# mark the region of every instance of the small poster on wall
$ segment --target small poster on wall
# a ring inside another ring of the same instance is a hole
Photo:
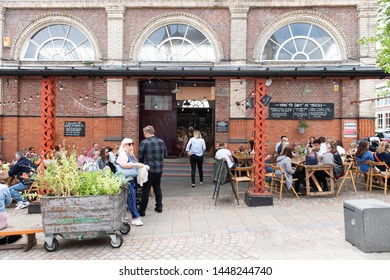
[[[217,121],[217,125],[216,130],[218,132],[228,132],[228,122],[221,121]]]
[[[357,136],[357,122],[355,121],[345,121],[344,124],[344,137],[347,138],[356,138]]]

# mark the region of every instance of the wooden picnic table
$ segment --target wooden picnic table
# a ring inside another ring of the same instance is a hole
[[[334,195],[335,191],[334,190],[333,169],[333,165],[331,164],[321,164],[321,163],[317,165],[307,165],[303,163],[301,158],[293,158],[292,160],[292,164],[299,168],[303,168],[305,170],[306,188],[308,197],[309,196],[315,196]],[[321,186],[317,180],[314,173],[318,171],[324,171],[330,178],[329,191],[324,191]],[[318,190],[313,192],[311,190],[310,182],[310,178],[314,182],[315,186]]]
[[[232,156],[236,158],[238,162],[238,166],[241,167],[248,167],[252,165],[253,163],[254,155],[252,154],[246,154],[242,152],[237,152],[232,155]]]

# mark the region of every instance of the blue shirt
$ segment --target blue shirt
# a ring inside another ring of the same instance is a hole
[[[367,164],[363,164],[361,163],[367,161],[365,160],[370,160],[375,161],[374,157],[372,153],[373,152],[367,151],[363,154],[362,158],[360,158],[357,156],[355,156],[356,160],[358,161],[361,172],[368,172],[369,170],[369,165]]]
[[[12,202],[11,197],[8,186],[3,184],[0,184],[0,212],[4,212],[5,210],[5,206],[9,205]]]
[[[206,149],[206,147],[205,142],[203,138],[198,138],[192,137],[189,141],[186,148],[186,151],[197,156],[203,156],[203,154]]]
[[[155,136],[152,136],[145,139],[140,143],[138,155],[139,162],[143,163],[149,166],[150,168],[149,172],[154,173],[163,173],[163,162],[164,158],[168,157],[167,148],[163,140],[160,139]]]

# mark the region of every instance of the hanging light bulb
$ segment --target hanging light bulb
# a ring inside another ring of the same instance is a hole
[[[32,100],[32,96],[31,97],[30,95],[29,100]]]

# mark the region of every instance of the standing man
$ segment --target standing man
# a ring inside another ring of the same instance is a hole
[[[149,166],[150,168],[148,174],[148,181],[143,185],[142,190],[142,195],[139,210],[141,216],[145,216],[145,212],[148,204],[150,189],[153,186],[155,197],[156,202],[155,207],[155,212],[162,213],[162,205],[161,178],[163,170],[163,161],[167,156],[167,148],[165,143],[160,139],[155,136],[155,131],[153,127],[149,125],[144,128],[143,127],[143,131],[145,139],[140,143],[138,157],[140,162]]]

